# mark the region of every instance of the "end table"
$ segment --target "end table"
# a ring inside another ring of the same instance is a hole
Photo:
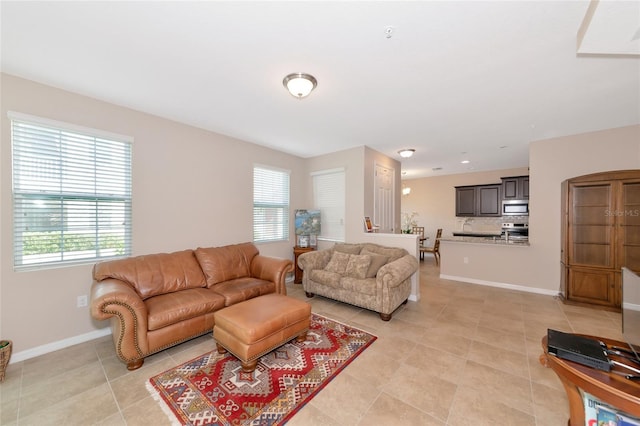
[[[294,283],[298,284],[302,283],[303,272],[298,266],[297,260],[299,255],[310,251],[314,251],[316,249],[313,247],[304,247],[294,246],[293,250],[294,254],[295,274]]]

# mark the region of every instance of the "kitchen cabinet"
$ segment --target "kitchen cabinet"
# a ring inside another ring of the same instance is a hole
[[[471,217],[475,216],[476,210],[476,188],[473,186],[466,186],[464,187],[456,187],[456,216],[467,216]]]
[[[500,204],[501,196],[501,184],[490,184],[488,185],[464,186],[455,187],[456,193],[456,216],[461,217],[494,217],[501,216]]]
[[[524,200],[529,199],[529,176],[518,176],[514,177],[502,177],[502,200]]]
[[[562,237],[561,260],[562,269],[561,284],[562,295],[565,301],[581,303],[616,309],[621,308],[621,268],[624,266],[635,272],[640,272],[640,170],[599,173],[575,178],[564,182],[562,186]]]

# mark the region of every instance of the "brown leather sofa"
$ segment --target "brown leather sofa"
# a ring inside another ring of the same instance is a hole
[[[254,244],[244,243],[221,247],[201,248],[170,253],[153,254],[97,263],[93,269],[93,282],[91,292],[91,316],[97,320],[110,319],[113,339],[118,357],[132,370],[142,367],[145,357],[203,334],[212,332],[214,324],[214,312],[225,307],[262,295],[272,293],[286,294],[285,280],[287,273],[294,269],[291,260],[262,256]]]

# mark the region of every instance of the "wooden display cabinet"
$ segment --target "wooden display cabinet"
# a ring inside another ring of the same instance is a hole
[[[630,170],[599,173],[570,179],[562,184],[563,199],[562,204],[562,242],[561,261],[563,268],[561,283],[562,296],[567,301],[611,308],[619,310],[621,306],[621,267],[626,267],[635,272],[640,272],[640,170]]]

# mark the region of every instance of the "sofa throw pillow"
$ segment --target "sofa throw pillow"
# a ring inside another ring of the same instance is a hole
[[[356,255],[350,254],[346,269],[345,274],[348,277],[360,279],[364,279],[366,275],[371,262],[371,257],[367,255]]]
[[[371,260],[369,267],[366,274],[366,278],[374,278],[376,275],[379,269],[387,263],[390,257],[382,255],[363,249],[361,254],[370,256]]]
[[[336,273],[340,274],[344,274],[346,270],[349,259],[349,254],[336,251],[333,254],[330,260],[324,269],[327,271]]]

